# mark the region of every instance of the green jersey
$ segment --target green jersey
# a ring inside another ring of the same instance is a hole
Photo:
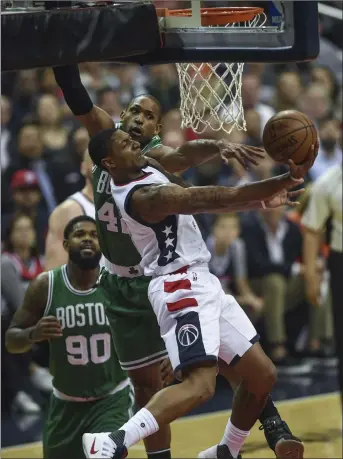
[[[123,277],[134,277],[143,274],[140,265],[141,258],[131,239],[129,232],[112,197],[110,184],[111,178],[107,171],[99,167],[95,166],[92,172],[95,210],[97,229],[101,251],[109,263],[105,263],[106,268],[113,274],[117,274]],[[162,145],[161,140],[159,136],[155,136],[143,150],[146,153],[153,149]]]
[[[53,377],[53,385],[56,390],[70,397],[86,398],[103,396],[111,392],[123,381],[127,378],[126,372],[121,369],[113,344],[110,326],[105,311],[108,300],[102,288],[95,288],[85,291],[76,290],[69,282],[66,265],[48,272],[49,278],[49,285],[47,305],[44,314],[55,316],[61,324],[63,331],[63,337],[50,340],[50,370]]]

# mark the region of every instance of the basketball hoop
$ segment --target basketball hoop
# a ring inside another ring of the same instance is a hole
[[[246,127],[241,95],[242,78],[244,63],[176,63],[179,81],[181,101],[182,127],[191,129],[197,133],[202,134],[208,127],[215,131],[222,130],[229,134],[235,128],[245,131]],[[267,19],[262,8],[254,7],[231,7],[227,8],[200,8],[201,26],[206,32],[206,27],[216,27],[245,28],[254,29],[263,27]],[[170,10],[166,9],[157,9],[157,15],[164,20],[175,17],[189,17],[193,14],[191,9]]]

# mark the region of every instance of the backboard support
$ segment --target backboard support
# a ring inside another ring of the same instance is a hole
[[[309,61],[315,59],[319,53],[318,5],[316,1],[291,1],[267,2],[273,10],[280,13],[281,21],[273,21],[271,12],[266,10],[267,22],[263,27],[201,27],[200,9],[203,3],[198,0],[191,0],[192,17],[172,17],[160,18],[161,31],[164,44],[163,48],[147,54],[130,58],[120,62],[135,62],[146,65],[180,62],[263,62],[267,63],[300,62]],[[225,1],[216,2],[216,6],[229,6],[231,2]],[[260,2],[248,2],[253,5]]]

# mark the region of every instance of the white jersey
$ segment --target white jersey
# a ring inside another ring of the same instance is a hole
[[[111,192],[133,242],[142,258],[141,265],[146,276],[157,276],[172,273],[182,268],[196,264],[208,263],[210,256],[198,226],[192,215],[170,215],[161,222],[155,224],[141,223],[132,217],[130,211],[130,199],[134,191],[140,187],[152,184],[163,184],[170,183],[169,179],[162,173],[153,167],[149,166],[143,169],[145,175],[137,180],[123,185],[116,185],[111,179]]]
[[[83,211],[84,215],[86,215],[94,219],[95,219],[95,208],[94,203],[87,198],[82,192],[77,192],[72,195],[68,197],[68,200],[72,200],[77,202],[80,206]]]

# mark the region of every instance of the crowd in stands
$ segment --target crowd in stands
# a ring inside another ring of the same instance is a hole
[[[261,333],[267,351],[280,370],[288,374],[310,372],[309,357],[314,357],[328,364],[332,350],[332,320],[326,282],[325,251],[317,266],[322,273],[322,308],[313,308],[306,298],[302,262],[302,232],[300,217],[306,206],[312,183],[330,167],[342,162],[342,71],[342,55],[341,44],[330,41],[323,27],[322,50],[330,49],[331,61],[323,50],[318,60],[309,64],[268,65],[264,64],[246,65],[242,83],[242,97],[248,131],[234,131],[225,138],[229,141],[262,147],[261,135],[265,124],[274,113],[287,109],[298,109],[312,118],[319,132],[320,146],[318,157],[306,180],[307,190],[299,208],[292,212],[285,208],[220,216],[202,215],[198,220],[212,257],[210,268],[220,279],[226,291],[235,294]],[[89,140],[87,132],[75,119],[65,104],[50,68],[2,75],[1,118],[2,284],[2,332],[21,301],[27,283],[44,270],[45,239],[49,216],[56,205],[83,187],[84,179],[80,172],[80,164]],[[110,114],[114,121],[120,121],[120,114],[132,97],[142,94],[151,94],[160,101],[163,111],[163,128],[161,135],[164,144],[176,148],[185,142],[200,137],[191,130],[181,128],[180,100],[178,78],[174,64],[146,68],[133,65],[87,63],[80,65],[82,81],[96,104]],[[35,348],[32,354],[20,356],[8,355],[2,345],[2,379],[12,396],[8,400],[27,411],[39,410],[35,390],[50,390],[51,380],[47,370],[47,348]],[[267,155],[259,165],[246,172],[236,161],[224,166],[220,161],[213,161],[186,172],[185,178],[195,184],[233,186],[269,177],[283,171]],[[205,131],[206,138],[218,138],[224,134]]]

